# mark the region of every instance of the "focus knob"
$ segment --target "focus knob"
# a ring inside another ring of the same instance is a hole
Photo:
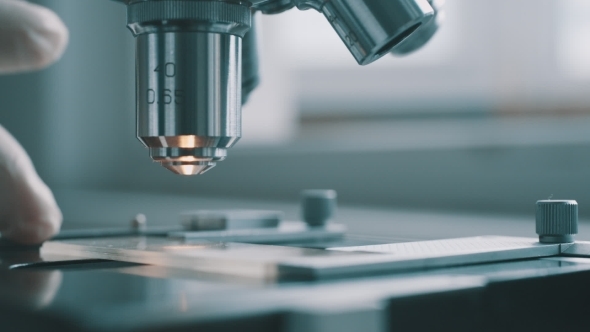
[[[335,190],[305,190],[301,192],[302,219],[311,227],[323,226],[335,215],[337,194]]]
[[[540,243],[569,243],[574,242],[574,236],[578,231],[578,203],[574,200],[540,200],[536,202],[536,232],[539,236]]]

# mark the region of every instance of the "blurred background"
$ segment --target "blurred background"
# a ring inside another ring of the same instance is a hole
[[[0,77],[0,122],[24,145],[42,177],[55,190],[67,220],[73,213],[61,192],[88,191],[164,194],[213,198],[295,200],[301,188],[336,188],[342,204],[369,207],[496,214],[532,215],[535,200],[551,197],[579,200],[581,218],[590,218],[590,4],[588,0],[447,0],[445,25],[428,45],[416,53],[403,58],[388,56],[369,66],[359,67],[325,19],[317,12],[293,10],[281,15],[260,17],[261,84],[243,110],[244,136],[225,161],[202,177],[185,178],[177,176],[150,161],[147,151],[135,137],[134,82],[134,40],[126,25],[125,7],[108,0],[46,0],[37,2],[55,10],[69,27],[71,35],[69,49],[59,63],[41,72]]]

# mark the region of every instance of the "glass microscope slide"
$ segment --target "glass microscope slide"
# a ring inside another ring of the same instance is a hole
[[[339,224],[331,224],[324,227],[308,227],[305,223],[299,222],[282,222],[278,227],[274,228],[233,229],[216,231],[179,231],[167,233],[169,237],[183,239],[192,241],[201,240],[232,242],[241,242],[263,244],[275,244],[311,241],[322,241],[337,240],[343,238],[346,232],[346,226]]]
[[[106,259],[178,268],[202,272],[268,280],[311,279],[337,278],[358,275],[389,273],[482,263],[551,256],[558,255],[562,250],[559,244],[539,244],[536,239],[491,236],[455,239],[401,243],[387,245],[338,248],[327,250],[251,244],[202,241],[152,237],[135,237],[100,239],[83,239],[46,242],[41,249],[41,254],[57,254],[92,259]]]

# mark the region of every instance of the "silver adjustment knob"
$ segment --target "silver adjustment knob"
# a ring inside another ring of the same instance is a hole
[[[147,218],[144,214],[140,213],[133,218],[131,222],[131,229],[137,232],[142,232],[146,230],[147,228]]]
[[[337,193],[333,190],[303,190],[301,196],[302,218],[308,225],[314,227],[326,225],[332,218],[335,213],[337,202]]]
[[[574,242],[574,236],[578,231],[578,203],[574,200],[540,200],[536,202],[536,232],[539,236],[540,243],[569,243]]]

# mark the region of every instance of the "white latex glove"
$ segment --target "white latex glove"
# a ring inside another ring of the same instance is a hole
[[[49,238],[58,231],[62,221],[62,215],[49,188],[38,176],[30,159],[22,147],[4,128],[0,126],[0,232],[2,236],[21,243],[30,244],[39,243]],[[15,0],[0,0],[0,73],[10,73],[33,70],[45,67],[59,59],[65,49],[68,39],[68,30],[56,14],[46,8],[23,1]]]

